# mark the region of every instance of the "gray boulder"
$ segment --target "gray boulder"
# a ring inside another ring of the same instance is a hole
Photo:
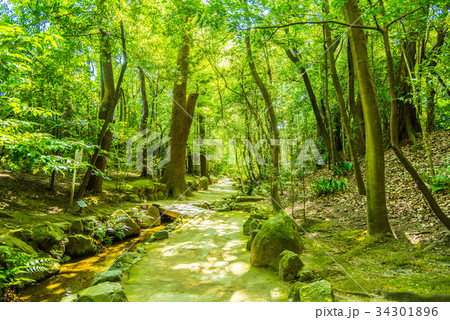
[[[78,298],[78,302],[127,302],[127,298],[125,293],[122,287],[119,283],[115,282],[104,282],[83,290],[77,293]]]
[[[303,247],[301,238],[298,232],[297,227],[290,217],[285,214],[278,214],[278,215],[264,223],[261,229],[257,234],[251,245],[251,265],[259,267],[271,267],[275,269],[279,268],[280,254],[285,250],[289,250],[297,254],[301,254]]]
[[[331,283],[325,280],[321,280],[313,283],[308,284],[302,287],[299,291],[300,301],[305,302],[330,302],[334,301],[334,297],[332,288]]]
[[[278,273],[280,278],[285,281],[292,281],[296,278],[298,273],[303,266],[303,264],[298,254],[288,250],[286,250],[281,253],[281,260],[280,258]]]
[[[78,257],[90,255],[93,255],[97,253],[98,248],[94,239],[88,236],[77,234],[78,235],[68,236],[68,243],[66,246],[66,254],[67,254],[73,257]]]

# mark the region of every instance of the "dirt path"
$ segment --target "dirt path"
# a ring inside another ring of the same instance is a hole
[[[178,231],[171,234],[170,239],[153,243],[150,250],[138,264],[132,269],[128,280],[123,287],[130,301],[283,301],[287,301],[287,292],[289,287],[279,279],[275,272],[265,269],[251,267],[249,253],[245,250],[247,237],[242,234],[242,226],[249,213],[240,212],[200,213],[181,227]],[[204,198],[217,199],[224,196],[231,191],[231,186],[225,182],[211,187]]]

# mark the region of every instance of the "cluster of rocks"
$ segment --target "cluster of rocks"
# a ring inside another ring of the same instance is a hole
[[[258,213],[253,213],[243,226],[243,234],[249,236],[247,244],[247,249],[251,252],[250,256],[252,265],[258,267],[268,267],[277,270],[279,276],[283,281],[294,282],[289,295],[290,301],[317,302],[322,302],[335,301],[331,284],[325,280],[316,281],[318,277],[315,273],[306,268],[301,260],[300,256],[304,248],[300,234],[301,232],[295,222],[286,214],[282,213],[277,215],[270,219],[266,215]]]
[[[168,195],[168,189],[166,185],[162,183],[154,182],[150,183],[145,185],[147,186],[133,187],[132,192],[138,196],[141,201],[145,199],[146,200],[154,201],[157,200],[162,200],[167,199]]]
[[[34,267],[16,276],[23,280],[19,286],[23,286],[30,282],[38,281],[59,272],[62,263],[66,263],[73,258],[78,258],[97,254],[102,247],[102,243],[107,237],[113,241],[122,241],[124,238],[139,235],[141,230],[160,225],[160,211],[157,207],[143,204],[137,208],[133,208],[126,211],[118,210],[106,217],[90,216],[76,219],[70,222],[42,222],[31,227],[12,231],[8,235],[0,237],[0,266],[6,269],[11,269],[10,258],[20,255],[26,258]],[[117,232],[119,228],[121,232]]]
[[[155,241],[166,239],[169,237],[169,232],[175,228],[177,221],[173,222],[175,223],[170,224],[164,229],[153,233],[149,240],[134,252],[127,252],[122,255],[106,270],[98,274],[93,280],[89,287],[78,292],[64,297],[60,302],[124,302],[128,301],[127,297],[120,283],[123,280],[127,277],[131,267],[142,259],[143,254],[148,246],[152,244]]]

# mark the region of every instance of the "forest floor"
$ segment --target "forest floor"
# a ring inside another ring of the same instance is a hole
[[[333,177],[333,172],[327,169],[318,170],[306,176],[306,213],[307,221],[303,222],[303,203],[295,203],[294,212],[297,222],[303,226],[308,235],[307,248],[304,257],[308,262],[311,269],[316,271],[320,276],[329,279],[339,290],[353,292],[366,292],[377,295],[383,290],[400,292],[407,291],[426,296],[438,294],[447,295],[446,299],[450,301],[450,236],[449,232],[433,213],[410,176],[399,162],[392,150],[385,153],[387,203],[389,214],[389,220],[396,238],[386,239],[368,237],[366,229],[366,198],[358,194],[356,183],[353,176],[348,176],[349,187],[345,192],[321,197],[314,196],[310,186],[316,179]],[[432,150],[434,166],[443,167],[450,162],[450,131],[439,131],[430,136],[430,145]],[[402,149],[421,174],[428,174],[427,158],[424,149],[406,145]],[[450,211],[450,193],[441,191],[433,194],[444,212],[448,215]],[[410,295],[401,296],[396,299],[412,300]],[[365,171],[365,164],[362,162],[362,170]],[[418,139],[418,145],[422,145],[422,141]],[[292,210],[286,209],[290,214]]]
[[[401,292],[405,291],[427,296],[437,294],[450,296],[450,233],[433,214],[413,181],[391,151],[385,152],[386,168],[386,179],[389,219],[396,238],[379,239],[367,236],[366,227],[365,198],[358,195],[354,178],[348,175],[349,185],[347,190],[337,194],[319,197],[314,196],[310,186],[315,180],[322,177],[331,178],[334,174],[326,168],[312,172],[306,176],[306,222],[302,217],[303,204],[299,202],[294,205],[294,216],[299,224],[304,228],[306,248],[302,258],[305,264],[317,277],[329,280],[336,290],[336,298],[341,301],[373,301],[368,297],[353,294],[348,292],[369,293],[376,300],[412,300],[412,295],[391,297],[381,291]],[[57,177],[56,191],[48,191],[49,177],[2,170],[0,174],[0,235],[44,221],[64,223],[79,218],[78,208],[69,210],[70,177]],[[123,184],[145,184],[145,180],[131,174],[121,178],[122,187],[114,180],[105,182],[105,192],[99,195],[89,195],[84,199],[88,206],[82,215],[108,215],[118,209],[127,209],[136,205],[140,202],[122,190]],[[450,161],[450,131],[439,131],[430,137],[435,166],[442,167]],[[240,214],[231,215],[227,213],[216,213],[215,219],[208,219],[219,228],[225,228],[225,224],[233,226],[229,232],[240,232],[245,217]],[[404,146],[405,153],[422,174],[427,172],[427,159],[423,148]],[[241,253],[236,261],[222,267],[238,277],[240,270],[246,268],[248,253]],[[450,194],[441,191],[434,194],[443,211],[448,214],[450,207]],[[238,290],[232,289],[222,299],[245,299]],[[273,297],[266,296],[267,301],[285,299],[276,289]],[[256,279],[263,273],[270,279],[276,274],[267,270],[261,270],[259,275],[255,272]],[[191,267],[209,271],[193,258]],[[239,234],[239,244],[232,250],[240,250],[246,238]],[[211,196],[205,193],[202,200],[214,200],[218,195]],[[286,211],[290,214],[290,205],[286,196]],[[275,280],[268,286],[279,287]],[[186,237],[194,236],[190,231],[186,230]],[[236,267],[231,267],[232,263],[237,263]],[[224,197],[229,195],[222,192]]]

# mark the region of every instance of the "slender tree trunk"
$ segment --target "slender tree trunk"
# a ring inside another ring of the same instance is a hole
[[[351,52],[350,41],[348,38],[347,53],[348,64],[349,76],[349,102],[350,110],[357,125],[358,131],[357,129],[358,134],[359,144],[359,154],[363,155],[365,151],[364,125],[361,106],[360,96],[359,95],[355,104],[355,79],[353,59]]]
[[[204,146],[202,144],[201,148],[200,159],[200,175],[206,177],[209,179],[209,174],[207,168],[207,163]],[[204,116],[200,114],[198,118],[199,120],[200,139],[205,139],[205,123]]]
[[[341,114],[343,126],[347,137],[351,159],[353,163],[355,178],[357,183],[358,189],[360,195],[365,195],[366,193],[365,186],[360,167],[356,152],[354,145],[354,140],[345,104],[345,102],[342,90],[338,76],[334,58],[334,54],[332,48],[332,44],[331,31],[326,24],[325,29],[326,38],[328,49],[328,53],[330,68],[333,84],[335,89],[338,102]],[[326,1],[325,12],[328,13],[329,11],[329,0]],[[345,145],[343,142],[343,148],[345,152]]]
[[[389,224],[386,200],[384,162],[384,153],[381,123],[375,86],[370,66],[367,50],[367,41],[363,30],[358,28],[351,28],[349,31],[351,48],[356,70],[361,97],[365,121],[366,143],[366,169],[367,191],[367,207],[368,229],[369,234],[380,234],[392,232]],[[343,7],[347,23],[358,25],[362,25],[361,16],[356,0],[349,0]]]
[[[141,66],[138,66],[139,78],[140,91],[142,111],[141,112],[140,127],[139,131],[142,132],[148,129],[148,122],[149,110],[148,103],[146,86],[145,77],[144,71]],[[143,148],[142,153],[143,151],[143,163],[141,176],[146,177],[148,173],[147,170],[147,148]]]
[[[272,156],[272,177],[271,198],[274,211],[278,212],[282,210],[281,201],[279,195],[279,159],[280,153],[279,136],[279,132],[276,115],[270,94],[266,87],[257,73],[256,66],[254,62],[251,48],[250,39],[248,33],[245,38],[245,42],[247,51],[247,55],[249,59],[249,65],[251,72],[252,76],[262,95],[268,112],[267,112],[269,116],[272,134],[275,141],[275,144],[271,146]]]
[[[188,190],[185,178],[185,162],[187,143],[189,133],[193,118],[196,102],[199,95],[198,93],[189,94],[188,98],[186,101],[187,91],[187,83],[189,70],[190,40],[189,36],[185,34],[182,41],[178,56],[177,62],[179,73],[179,77],[175,80],[173,90],[173,99],[171,120],[170,131],[169,135],[171,139],[170,146],[170,161],[167,165],[162,180],[168,187],[169,193],[172,197],[176,198],[184,194],[190,195],[190,191]]]
[[[328,78],[328,55],[324,54],[325,81],[325,89],[324,87],[325,93],[324,92],[325,100],[325,108],[328,120],[329,136],[332,153],[331,151],[331,160],[332,158],[331,164],[336,165],[337,162],[341,160],[335,144],[334,139],[333,117],[329,105],[329,88],[328,83],[329,85]],[[325,33],[325,25],[323,29],[324,39],[324,51],[326,50]]]

